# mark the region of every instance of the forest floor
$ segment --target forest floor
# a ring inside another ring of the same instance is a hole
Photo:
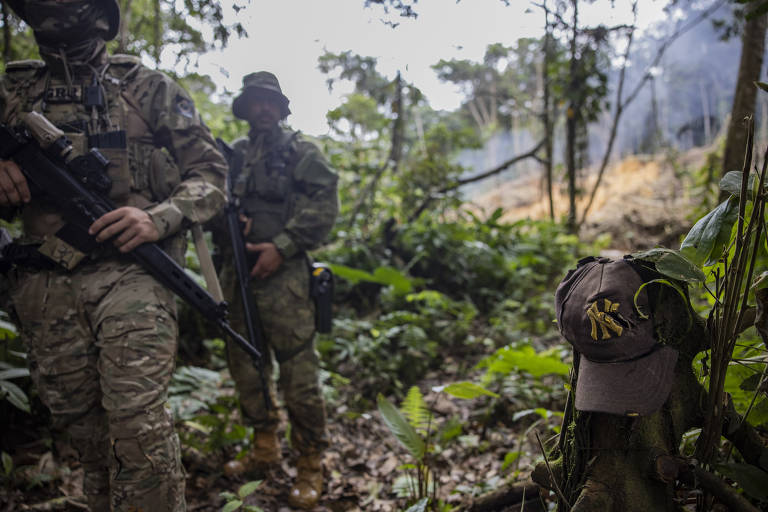
[[[458,400],[430,390],[435,386],[457,380],[452,372],[460,367],[469,368],[477,361],[456,361],[460,354],[445,356],[440,374],[425,375],[419,387],[436,413],[437,424],[458,419],[463,427],[457,440],[437,455],[435,463],[440,498],[462,510],[468,510],[474,498],[507,482],[522,482],[526,480],[540,451],[535,433],[545,442],[560,420],[511,403],[505,412],[489,411],[482,400]],[[693,222],[689,218],[693,201],[684,191],[690,189],[683,181],[690,171],[699,168],[704,162],[705,150],[695,150],[674,159],[630,157],[608,169],[582,232],[587,239],[608,233],[612,238],[611,249],[616,255],[658,245],[674,247]],[[402,464],[410,462],[375,410],[363,414],[353,413],[345,407],[343,398],[335,400],[328,409],[330,446],[324,457],[326,481],[324,495],[316,511],[401,511],[405,501],[393,492],[405,471]],[[49,447],[39,442],[30,442],[14,456],[15,467],[29,465],[29,471],[55,475],[56,488],[44,485],[28,489],[0,489],[0,512],[23,510],[87,510],[78,489],[82,476],[73,457],[60,453],[57,464]],[[187,510],[204,512],[221,510],[226,503],[221,492],[235,493],[248,479],[229,479],[221,474],[221,465],[234,454],[223,452],[196,457],[187,453],[184,461],[187,472]],[[505,210],[503,220],[548,217],[548,209],[537,175],[498,185],[492,193],[473,198],[473,203],[488,214],[499,206]],[[268,482],[264,482],[245,500],[246,504],[259,506],[266,512],[288,512],[287,495],[294,475],[294,457],[283,437],[283,463]],[[555,190],[555,202],[559,205],[568,205],[564,190]],[[595,175],[584,176],[585,190],[590,190]],[[547,404],[550,410],[561,410],[562,404]],[[557,208],[556,215],[564,215],[564,208]],[[539,340],[551,344],[557,340]],[[463,375],[460,380],[476,377]]]

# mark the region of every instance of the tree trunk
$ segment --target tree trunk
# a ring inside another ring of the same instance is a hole
[[[154,0],[154,31],[153,54],[153,59],[154,57],[156,67],[159,67],[162,43],[161,24],[162,26],[161,17],[161,0]]]
[[[548,201],[550,219],[554,221],[555,217],[553,198],[553,145],[554,131],[550,108],[551,100],[550,96],[551,92],[551,85],[549,77],[548,68],[552,60],[551,49],[551,39],[552,41],[551,29],[549,25],[549,13],[546,0],[542,3],[545,13],[544,59],[542,69],[543,95],[542,121],[544,128],[545,152],[545,164],[546,190]]]
[[[578,0],[572,0],[573,10],[573,30],[570,45],[570,62],[569,66],[570,76],[568,91],[569,101],[566,118],[566,165],[568,184],[569,208],[567,220],[567,227],[570,232],[575,232],[576,228],[576,153],[576,132],[578,124],[577,119],[581,107],[577,98],[579,94],[578,88],[580,84],[577,75],[578,64],[576,51],[578,28]]]
[[[732,109],[726,139],[723,158],[722,175],[730,171],[737,171],[742,169],[747,136],[744,122],[744,118],[754,114],[757,91],[754,82],[759,81],[762,67],[768,17],[764,14],[748,20],[745,25],[742,40],[742,50]],[[727,193],[721,190],[721,200],[726,199]]]
[[[131,13],[131,6],[132,0],[122,0],[121,5],[121,15],[118,39],[118,47],[116,53],[124,53],[127,51],[128,35],[130,31]]]

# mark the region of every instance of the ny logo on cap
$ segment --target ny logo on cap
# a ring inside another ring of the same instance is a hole
[[[593,302],[587,310],[587,315],[591,324],[591,331],[590,335],[592,339],[597,340],[597,325],[601,327],[603,341],[612,337],[611,330],[618,336],[622,335],[623,327],[617,323],[615,319],[608,315],[611,313],[616,313],[619,307],[619,303],[613,303],[608,299],[604,299],[604,311],[600,311],[598,307],[598,301]]]

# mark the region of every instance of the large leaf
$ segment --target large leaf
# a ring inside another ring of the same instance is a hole
[[[426,498],[426,497],[421,499],[416,503],[407,509],[406,512],[425,512],[430,498]]]
[[[753,497],[764,501],[768,500],[768,473],[753,465],[741,463],[729,463],[727,464],[718,464],[714,466],[719,472],[737,482],[744,490],[749,495]]]
[[[398,270],[392,267],[378,267],[371,273],[363,270],[336,264],[330,264],[331,269],[337,276],[347,280],[354,284],[361,281],[377,283],[388,286],[392,286],[396,294],[401,295],[410,293],[413,285],[411,280]]]
[[[30,376],[28,368],[14,368],[6,370],[0,371],[0,380],[7,380],[17,378],[26,377]]]
[[[0,380],[0,399],[3,398],[7,399],[10,403],[19,409],[31,414],[30,404],[28,397],[21,388],[9,381]]]
[[[222,509],[222,512],[232,512],[236,510],[242,506],[243,502],[240,500],[229,501]]]
[[[702,270],[699,268],[678,251],[660,247],[645,251],[631,254],[633,258],[653,263],[658,272],[674,279],[695,283],[704,281],[706,277]]]
[[[244,484],[238,489],[238,494],[239,498],[244,499],[255,491],[259,487],[262,482],[260,479],[255,481],[251,481]]]
[[[730,197],[717,207],[699,220],[691,229],[681,244],[680,252],[697,266],[714,264],[721,257],[723,249],[729,242],[733,226],[738,216],[738,202]]]
[[[743,176],[743,171],[729,171],[721,180],[719,184],[720,189],[733,195],[739,197],[741,193],[741,189]],[[754,185],[755,174],[750,174],[748,178],[748,190],[750,193],[748,197],[753,198],[751,193]]]
[[[380,393],[377,397],[377,402],[378,408],[386,425],[395,437],[409,452],[416,460],[421,461],[425,455],[426,447],[424,442],[415,430],[397,408]]]
[[[485,396],[498,397],[499,395],[486,389],[479,385],[468,381],[454,383],[438,389],[447,393],[457,398],[466,399],[472,399],[481,396]]]

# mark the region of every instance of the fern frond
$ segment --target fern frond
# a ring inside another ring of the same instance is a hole
[[[412,386],[409,390],[401,405],[401,410],[411,426],[418,431],[421,435],[426,436],[429,427],[431,414],[422,394],[417,386]]]

